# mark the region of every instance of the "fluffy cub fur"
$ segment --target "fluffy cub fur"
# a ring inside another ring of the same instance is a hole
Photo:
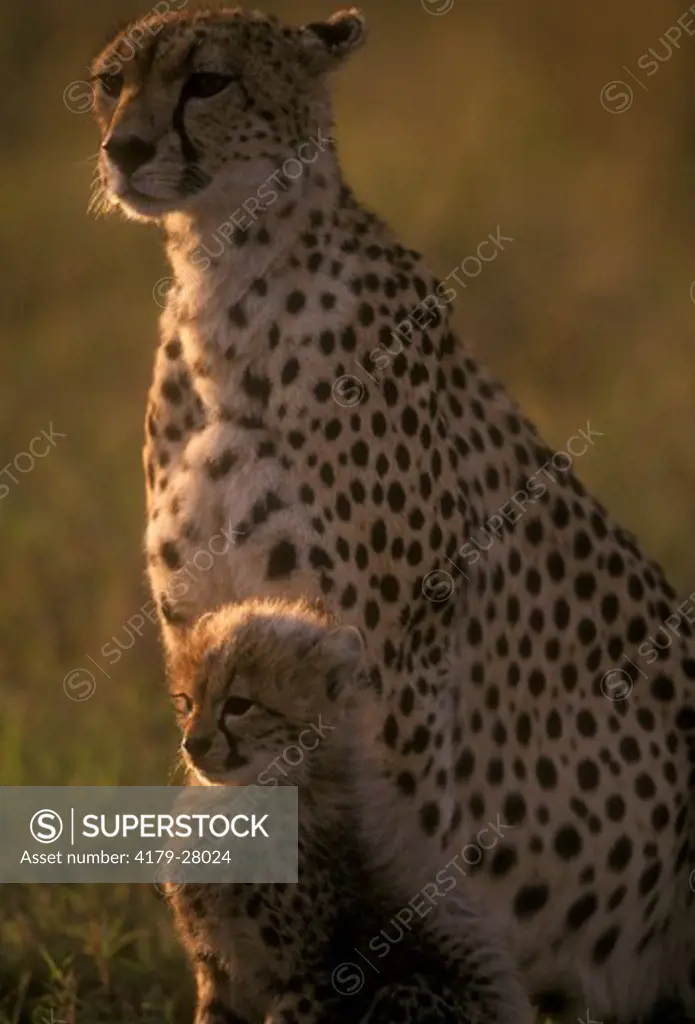
[[[366,775],[379,769],[366,758],[362,731],[377,709],[379,698],[363,665],[363,644],[356,628],[334,625],[322,613],[303,604],[251,602],[204,615],[191,634],[190,643],[173,664],[172,691],[184,736],[182,746],[189,767],[200,783],[215,785],[281,784],[300,787],[299,884],[188,885],[171,896],[179,931],[195,965],[198,988],[197,1024],[236,1022],[351,1024],[363,1019],[371,1024],[391,1024],[395,1020],[460,1024],[518,1024],[525,1019],[525,1002],[507,960],[471,911],[464,940],[445,937],[422,921],[367,974],[360,966],[363,984],[355,996],[340,995],[341,977],[360,960],[360,953],[401,907],[380,879],[372,877],[361,848],[355,787],[363,791]]]

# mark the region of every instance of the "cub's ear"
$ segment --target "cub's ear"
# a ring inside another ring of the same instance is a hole
[[[359,630],[355,626],[338,626],[330,631],[320,644],[323,653],[333,664],[342,665],[351,670],[356,669],[361,661],[365,651],[364,640]]]
[[[359,630],[352,626],[341,626],[332,630],[316,644],[316,652],[320,657],[323,669],[326,696],[332,702],[341,696],[344,689],[350,689],[351,684],[355,681],[363,661],[365,646],[363,638]]]
[[[327,21],[309,23],[299,30],[299,41],[300,51],[308,66],[316,73],[321,73],[339,65],[353,52],[358,49],[365,43],[367,36],[367,28],[364,16],[355,8],[334,13]]]

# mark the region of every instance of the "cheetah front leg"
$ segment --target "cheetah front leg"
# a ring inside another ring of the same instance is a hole
[[[231,980],[225,971],[216,962],[206,961],[197,963],[196,970],[197,1004],[194,1019],[194,1024],[258,1024],[254,1021],[251,1021],[235,1012],[230,1005]]]

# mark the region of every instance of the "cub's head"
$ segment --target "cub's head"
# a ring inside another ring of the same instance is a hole
[[[127,214],[140,219],[157,219],[170,212],[194,210],[199,202],[217,205],[241,191],[248,197],[292,156],[309,165],[316,158],[310,147],[320,147],[332,123],[325,75],[365,41],[366,31],[363,17],[354,9],[334,14],[330,19],[297,28],[285,27],[275,19],[236,8],[177,13],[182,0],[160,0],[153,13],[118,34],[93,62],[92,71],[96,79],[94,110],[101,130],[100,179],[106,205],[119,205]]]
[[[361,674],[363,647],[361,635],[353,626],[335,626],[326,617],[303,604],[249,602],[239,606],[226,606],[201,618],[192,632],[187,647],[170,668],[170,687],[183,733],[182,749],[187,763],[203,781],[218,784],[284,784],[296,785],[312,766],[312,758],[340,727],[347,700]]]

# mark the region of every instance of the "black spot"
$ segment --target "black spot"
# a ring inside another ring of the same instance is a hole
[[[271,551],[269,556],[268,563],[267,578],[270,580],[282,579],[288,576],[293,572],[297,565],[297,554],[295,546],[289,540],[280,540]]]
[[[379,519],[372,525],[371,538],[372,547],[375,552],[380,553],[385,550],[387,542],[387,536],[386,527],[383,520]]]
[[[586,737],[593,737],[596,732],[596,723],[593,714],[588,710],[581,710],[577,717],[577,726],[580,735]]]
[[[271,385],[270,381],[267,377],[254,375],[248,367],[244,373],[243,382],[243,387],[249,397],[255,400],[260,401],[263,405],[267,405],[271,390]]]
[[[248,319],[244,310],[241,304],[237,303],[230,308],[229,313],[229,318],[232,324],[240,328],[247,327]]]
[[[678,713],[676,719],[676,725],[680,730],[687,731],[691,731],[695,730],[695,709],[691,706],[684,706]]]
[[[565,565],[562,556],[557,552],[552,552],[547,559],[547,566],[550,577],[553,581],[558,582],[564,578],[565,572]]]
[[[596,942],[593,949],[593,959],[596,964],[603,964],[612,951],[620,934],[620,930],[616,925],[603,934]]]
[[[610,556],[607,563],[607,568],[610,575],[616,577],[620,576],[624,574],[625,566],[623,558],[618,553],[614,552]]]
[[[574,553],[576,558],[581,559],[588,558],[593,550],[593,545],[591,539],[585,531],[579,530],[575,538],[574,547]]]
[[[378,604],[374,601],[369,600],[366,604],[364,618],[366,628],[371,630],[376,628],[380,620],[380,612]]]
[[[170,541],[166,541],[161,544],[160,551],[161,556],[169,569],[175,570],[181,567],[181,561],[179,553],[174,543]]]
[[[637,778],[635,782],[635,790],[638,796],[642,799],[648,800],[653,798],[656,792],[656,788],[653,779],[645,773],[641,773]]]
[[[519,918],[526,918],[532,916],[540,911],[545,905],[549,896],[549,891],[546,885],[536,885],[523,887],[517,894],[514,901],[514,913]]]
[[[661,675],[656,677],[653,681],[651,687],[651,693],[656,700],[667,702],[673,700],[674,696],[674,688],[672,680],[665,676]]]
[[[397,784],[402,793],[406,795],[411,796],[415,793],[416,787],[415,779],[411,773],[407,772],[401,772],[397,778]]]
[[[357,342],[355,330],[351,327],[346,327],[341,334],[341,345],[344,350],[348,352],[354,351]]]
[[[627,893],[627,888],[624,886],[619,886],[611,895],[608,901],[607,906],[609,910],[614,910],[622,903]]]
[[[619,603],[617,597],[613,594],[608,594],[603,597],[601,604],[601,611],[605,622],[610,624],[614,622],[618,615],[619,611]]]
[[[566,663],[561,670],[561,676],[564,687],[569,692],[573,691],[576,686],[578,677],[578,673],[575,665],[571,663]]]
[[[207,460],[205,465],[209,477],[213,480],[218,480],[225,476],[237,461],[237,457],[233,454],[231,450],[227,449],[218,456]]]
[[[631,840],[628,837],[624,836],[617,840],[609,852],[608,861],[608,866],[610,870],[618,872],[623,871],[630,861],[632,856],[633,849]]]
[[[319,338],[319,342],[322,352],[327,355],[331,354],[335,346],[335,337],[333,332],[327,330],[322,332]]]
[[[361,303],[357,313],[359,322],[363,326],[369,326],[374,320],[375,316],[373,307],[367,303]]]
[[[293,357],[287,361],[287,362],[283,368],[281,376],[281,383],[285,386],[291,383],[298,376],[299,370],[299,363],[297,359]]]
[[[670,814],[668,808],[663,804],[659,804],[652,812],[651,820],[655,831],[661,831],[666,827],[670,819]]]
[[[575,931],[582,927],[586,922],[595,912],[597,908],[597,900],[593,893],[588,893],[576,901],[570,908],[567,914],[566,922],[569,929]]]
[[[637,616],[630,619],[627,632],[629,642],[633,644],[638,644],[644,639],[647,633],[647,627],[643,618]]]
[[[560,738],[562,731],[562,720],[558,711],[554,709],[548,715],[546,723],[546,731],[549,738],[553,739]]]
[[[393,575],[388,574],[381,578],[380,588],[382,597],[388,602],[395,602],[398,600],[400,592],[400,587],[398,581]]]
[[[269,926],[263,926],[261,929],[261,935],[263,940],[266,945],[275,948],[279,947],[281,943],[280,937],[277,931],[273,928]]]
[[[522,795],[518,793],[512,793],[506,799],[504,805],[504,815],[509,825],[516,825],[523,821],[526,814],[526,804]]]
[[[395,717],[391,714],[389,714],[386,720],[383,731],[383,737],[387,746],[393,749],[396,745],[398,738],[398,725]]]
[[[610,820],[615,821],[620,821],[624,817],[626,808],[624,800],[620,795],[614,794],[606,800],[606,813]]]
[[[522,746],[527,746],[531,735],[531,721],[529,716],[526,712],[522,712],[519,716],[517,721],[516,728],[517,739]]]
[[[491,864],[491,871],[494,877],[502,877],[508,873],[515,865],[517,861],[517,856],[515,848],[506,845],[495,852]]]
[[[591,620],[587,618],[582,618],[579,623],[577,630],[577,635],[580,642],[585,646],[592,644],[596,637],[596,628]]]
[[[563,598],[559,598],[555,601],[553,615],[555,624],[558,629],[564,629],[568,625],[570,617],[570,609],[567,601]]]
[[[414,691],[411,686],[407,685],[401,693],[400,702],[400,708],[402,713],[406,716],[410,715],[414,707]]]
[[[178,406],[182,401],[182,393],[180,387],[172,378],[168,378],[163,382],[161,390],[163,397],[173,404]]]
[[[368,447],[364,441],[358,441],[351,447],[351,456],[356,466],[365,467],[368,463],[369,455],[369,451]]]
[[[633,763],[640,760],[640,750],[636,740],[632,737],[625,737],[620,741],[619,750],[622,757],[627,763]]]
[[[473,772],[475,764],[475,758],[473,752],[469,749],[465,749],[461,754],[458,759],[455,766],[455,775],[457,780],[460,781],[470,778]]]
[[[596,582],[592,573],[584,572],[579,574],[575,580],[574,588],[576,596],[580,599],[585,600],[589,600],[593,595],[596,588]]]
[[[539,670],[533,670],[529,677],[529,689],[532,695],[536,696],[540,696],[545,689],[546,683],[545,675]]]
[[[526,525],[525,534],[528,542],[534,546],[539,545],[543,540],[543,527],[540,519],[533,519]]]
[[[405,504],[405,493],[402,486],[398,483],[392,483],[389,487],[387,493],[387,500],[390,507],[394,512],[401,512]]]
[[[655,887],[661,874],[661,863],[655,862],[646,869],[640,878],[639,885],[640,893],[645,896]]]
[[[551,760],[546,757],[539,757],[536,766],[536,773],[540,786],[545,789],[553,789],[557,784],[557,772]]]
[[[565,860],[573,859],[581,852],[582,844],[579,834],[575,828],[571,826],[564,826],[558,830],[555,837],[554,844],[555,850],[560,857]]]
[[[175,360],[182,354],[182,345],[180,340],[176,338],[168,342],[164,347],[165,354],[170,359]]]
[[[438,806],[434,803],[430,802],[423,805],[420,811],[420,820],[422,827],[426,834],[431,836],[437,832],[440,821],[440,814]]]
[[[325,568],[332,569],[334,565],[333,561],[323,548],[316,546],[312,546],[309,553],[310,564],[316,569]]]
[[[585,791],[591,791],[596,789],[598,785],[600,776],[599,771],[595,763],[587,759],[580,761],[577,772],[578,781],[581,789]]]
[[[294,314],[298,313],[304,308],[306,301],[306,297],[302,291],[294,290],[288,297],[286,303],[287,312]]]

